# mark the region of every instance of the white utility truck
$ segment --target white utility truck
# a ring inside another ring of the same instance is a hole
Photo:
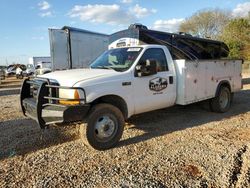
[[[51,58],[52,62],[52,71],[69,69],[84,68],[88,67],[93,60],[95,59],[101,54],[108,49],[109,41],[109,36],[105,34],[98,33],[86,30],[65,26],[61,29],[49,29],[50,49]]]
[[[50,124],[68,122],[86,122],[85,134],[90,145],[96,149],[101,150],[112,148],[117,144],[122,135],[124,127],[125,121],[133,115],[177,105],[185,105],[205,100],[210,100],[211,111],[223,113],[229,110],[232,101],[233,93],[241,90],[242,86],[241,68],[243,60],[232,60],[222,59],[228,55],[227,47],[224,43],[210,40],[197,38],[187,35],[166,33],[150,30],[139,25],[133,25],[127,30],[112,34],[110,40],[110,49],[97,58],[90,66],[89,68],[60,71],[46,74],[38,77],[32,80],[26,79],[23,84],[21,91],[21,106],[24,114],[37,121],[41,128],[45,128]]]
[[[35,76],[40,75],[46,74],[52,72],[51,62],[40,61],[42,62],[38,62],[35,68]]]
[[[25,77],[26,76],[30,76],[34,74],[36,75],[39,74],[45,74],[49,72],[51,72],[51,57],[43,56],[39,56],[41,57],[31,57],[29,58],[29,62],[27,66],[27,68],[24,72]]]

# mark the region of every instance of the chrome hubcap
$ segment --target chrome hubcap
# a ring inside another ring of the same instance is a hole
[[[112,136],[115,131],[115,122],[108,116],[103,116],[101,117],[97,120],[97,121],[95,125],[95,134],[97,138],[102,139],[100,140],[106,139]]]
[[[227,106],[229,101],[229,97],[227,92],[223,90],[220,95],[219,102],[220,102],[220,106],[223,108],[227,108],[225,107]]]

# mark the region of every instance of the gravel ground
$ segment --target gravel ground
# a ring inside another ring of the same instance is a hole
[[[244,85],[244,90],[236,94],[231,110],[224,114],[213,113],[208,111],[205,104],[195,104],[184,107],[177,106],[136,116],[128,121],[121,141],[116,148],[101,152],[84,145],[78,135],[79,125],[66,126],[62,127],[55,126],[42,132],[34,121],[23,117],[20,111],[18,95],[4,96],[0,97],[1,104],[0,109],[0,187],[105,187],[250,187],[250,85]]]

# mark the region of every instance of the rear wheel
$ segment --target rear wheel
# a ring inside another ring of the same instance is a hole
[[[222,113],[226,112],[230,109],[232,98],[231,93],[228,87],[223,86],[221,87],[220,88],[218,94],[216,97],[210,100],[210,107],[212,111]]]
[[[91,145],[94,148],[98,150],[105,150],[114,147],[119,141],[122,135],[124,127],[125,121],[124,123],[124,118],[122,112],[116,107],[112,105],[102,103],[104,104],[99,104],[93,107],[90,113],[86,126],[81,128],[80,130],[80,134],[85,142],[86,143],[85,137],[87,140],[87,144]]]

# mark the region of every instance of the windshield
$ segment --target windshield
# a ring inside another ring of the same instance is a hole
[[[94,61],[90,66],[93,69],[97,68],[102,69],[113,69],[116,71],[125,71],[129,69],[132,65],[140,53],[142,48],[135,47],[131,47],[129,48],[122,48],[112,49],[105,52]]]

